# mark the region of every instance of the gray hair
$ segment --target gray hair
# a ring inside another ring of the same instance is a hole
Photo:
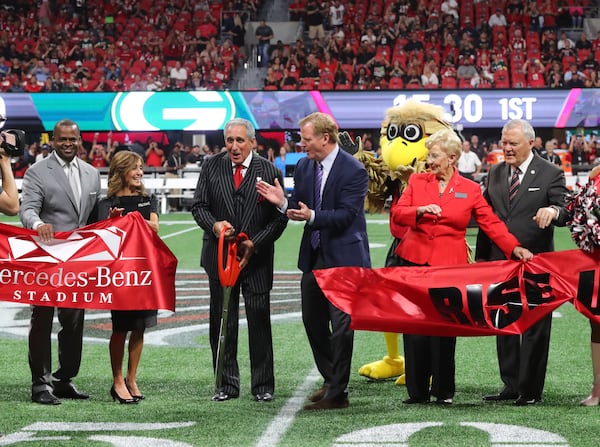
[[[247,136],[250,140],[255,138],[255,129],[253,125],[250,121],[243,118],[235,118],[230,120],[225,124],[223,132],[224,137],[226,138],[230,127],[235,126],[244,126],[247,131]]]
[[[524,136],[529,140],[534,140],[536,136],[534,129],[529,122],[521,119],[512,119],[506,123],[502,129],[503,135],[507,131],[517,128],[520,128]]]
[[[448,155],[455,154],[458,160],[462,153],[462,142],[459,136],[451,129],[442,129],[435,132],[426,139],[425,146],[430,150],[434,145],[438,145],[442,151]]]

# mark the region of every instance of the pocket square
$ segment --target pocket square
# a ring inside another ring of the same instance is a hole
[[[529,187],[528,190],[530,192],[538,191],[542,189],[539,187]]]

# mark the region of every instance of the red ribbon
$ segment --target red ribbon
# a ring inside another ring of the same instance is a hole
[[[336,306],[350,315],[354,329],[413,334],[456,336],[504,335],[522,333],[541,318],[567,302],[571,302],[576,309],[587,317],[600,322],[600,253],[589,254],[577,249],[558,252],[538,254],[529,262],[497,261],[446,267],[396,267],[373,269],[354,267],[343,267],[314,271],[318,283],[328,299]]]

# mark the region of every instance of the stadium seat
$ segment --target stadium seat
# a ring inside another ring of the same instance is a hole
[[[525,88],[527,87],[527,83],[525,75],[521,72],[514,71],[511,75],[512,77],[512,87],[515,88]]]
[[[350,90],[352,86],[348,83],[349,84],[338,84],[335,86],[335,90]]]
[[[591,52],[591,49],[587,49],[581,48],[577,50],[577,57],[580,63],[586,59]]]
[[[389,89],[400,89],[404,88],[404,83],[402,78],[400,77],[391,77],[388,86]]]
[[[329,78],[324,78],[326,79],[321,79],[318,84],[318,89],[321,90],[332,90],[334,89],[334,85],[333,80]]]
[[[491,88],[493,87],[492,83],[488,80],[483,78],[482,77],[478,85],[477,84],[477,88],[482,89],[486,89]]]
[[[507,70],[499,70],[495,72],[494,73],[494,84],[496,88],[505,89],[510,87],[508,72]]]
[[[301,77],[300,80],[300,89],[303,90],[310,90],[314,89],[315,83],[315,79],[313,78]]]
[[[456,89],[457,87],[457,81],[455,78],[449,77],[444,77],[442,80],[441,84],[441,88],[444,89]]]
[[[458,87],[461,89],[468,89],[473,88],[473,86],[471,82],[471,79],[461,78],[459,80]]]

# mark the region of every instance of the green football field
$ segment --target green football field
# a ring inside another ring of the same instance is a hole
[[[275,401],[268,404],[255,403],[249,393],[249,366],[245,323],[240,324],[239,360],[242,377],[241,398],[219,404],[209,401],[214,388],[207,334],[208,294],[206,279],[199,267],[201,233],[187,212],[161,216],[161,237],[179,259],[177,282],[177,312],[160,312],[158,326],[148,331],[138,382],[147,399],[135,406],[113,404],[108,392],[111,382],[107,343],[110,332],[110,316],[105,312],[87,311],[82,367],[75,384],[92,395],[90,401],[64,401],[62,405],[51,408],[30,403],[30,374],[27,362],[28,307],[18,304],[0,303],[0,369],[0,445],[47,446],[340,446],[598,446],[598,408],[581,408],[577,403],[589,393],[592,377],[589,355],[589,324],[570,304],[560,307],[554,314],[550,356],[543,403],[530,407],[515,407],[509,403],[484,403],[480,396],[498,391],[500,385],[493,337],[459,338],[457,345],[457,390],[454,406],[405,406],[406,390],[392,381],[369,382],[355,372],[361,364],[381,358],[386,353],[382,333],[356,332],[349,409],[320,412],[302,412],[306,396],[321,385],[300,319],[299,277],[296,264],[301,225],[290,224],[277,244],[275,286],[271,297],[276,377]],[[368,228],[374,267],[381,267],[391,239],[385,215],[370,215]],[[558,228],[556,240],[558,250],[574,249],[567,230]],[[471,243],[474,230],[468,231]]]

